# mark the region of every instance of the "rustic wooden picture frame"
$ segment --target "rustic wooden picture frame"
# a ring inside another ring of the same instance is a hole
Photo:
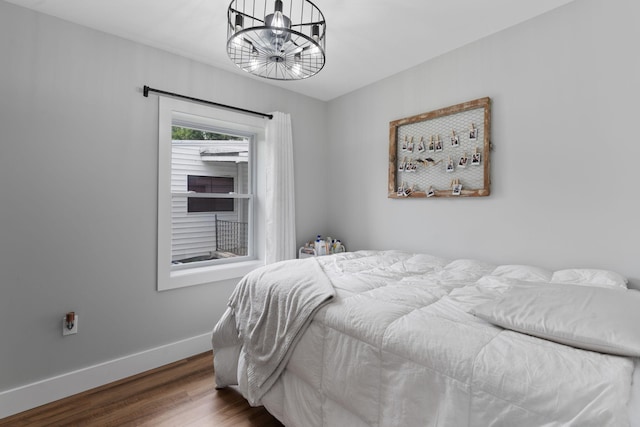
[[[435,178],[439,185],[433,187],[428,198],[451,197],[481,197],[490,195],[490,152],[491,148],[490,127],[490,98],[486,97],[390,122],[389,127],[389,161],[388,198],[426,198],[430,189],[429,180]],[[432,131],[445,129],[450,129],[452,135],[440,134],[434,135],[440,141],[444,140],[444,149],[430,152],[424,148],[434,136]],[[412,174],[405,171],[406,158],[411,158]],[[403,150],[408,140],[411,150],[406,156]],[[459,162],[460,168],[447,168],[447,164]],[[473,153],[479,155],[480,162],[472,162]],[[414,148],[418,146],[419,154]],[[446,181],[451,184],[442,184]],[[473,139],[474,133],[477,138]]]

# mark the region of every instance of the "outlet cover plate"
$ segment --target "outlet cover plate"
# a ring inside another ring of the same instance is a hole
[[[75,334],[79,333],[78,332],[78,317],[79,317],[76,313],[74,324],[72,329],[68,329],[66,323],[66,319],[64,316],[62,319],[62,335],[65,336]]]

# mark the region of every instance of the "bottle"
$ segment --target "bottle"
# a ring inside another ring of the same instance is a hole
[[[324,246],[324,242],[322,240],[321,235],[317,235],[317,237],[315,243],[315,251],[317,256],[322,255],[321,252]]]

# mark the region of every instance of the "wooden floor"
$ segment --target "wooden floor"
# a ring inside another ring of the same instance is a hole
[[[273,427],[283,426],[262,407],[252,408],[234,388],[215,390],[212,362],[212,353],[208,352],[85,392],[0,420],[0,426],[48,426],[160,426]]]

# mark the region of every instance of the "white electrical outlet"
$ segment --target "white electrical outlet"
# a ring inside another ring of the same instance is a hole
[[[78,317],[79,317],[76,313],[74,321],[73,326],[70,330],[67,326],[66,317],[63,317],[62,322],[62,332],[63,336],[75,334],[79,333],[78,332]]]

